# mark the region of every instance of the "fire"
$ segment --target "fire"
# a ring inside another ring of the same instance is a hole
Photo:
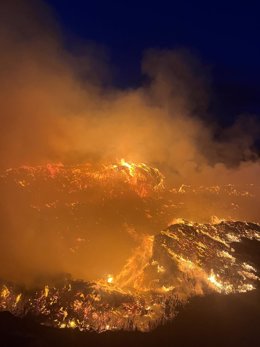
[[[93,329],[101,332],[106,330],[135,329],[147,331],[164,321],[174,318],[177,313],[177,307],[185,304],[193,295],[204,295],[209,292],[216,292],[224,294],[242,293],[255,289],[254,283],[259,280],[256,268],[248,263],[242,262],[229,254],[230,246],[229,236],[218,231],[224,228],[228,230],[236,227],[238,242],[243,238],[257,238],[260,231],[260,225],[251,223],[248,227],[246,223],[223,222],[209,225],[182,222],[172,226],[153,237],[148,236],[143,239],[140,245],[117,276],[108,274],[105,281],[98,281],[94,283],[64,279],[63,285],[51,286],[46,284],[42,289],[21,292],[19,286],[0,284],[0,310],[8,310],[14,314],[22,316],[28,312],[40,318],[42,322],[60,328],[69,328],[83,330]],[[210,266],[211,270],[207,272]]]
[[[256,223],[236,222],[223,213],[223,218],[213,217],[205,221],[196,222],[197,208],[188,222],[182,215],[185,211],[184,202],[191,208],[194,197],[213,195],[214,201],[225,196],[233,202],[235,198],[246,199],[251,195],[229,186],[195,187],[185,184],[175,187],[169,187],[163,175],[158,169],[143,163],[136,163],[122,159],[116,163],[67,166],[60,164],[51,164],[33,167],[25,166],[19,168],[6,170],[0,177],[0,184],[11,187],[10,191],[17,193],[13,206],[22,201],[19,206],[25,207],[29,215],[35,217],[37,221],[47,214],[47,227],[51,228],[53,222],[58,230],[59,241],[55,245],[65,244],[61,254],[71,261],[83,258],[79,266],[86,268],[88,264],[84,257],[86,253],[85,245],[90,243],[89,252],[94,243],[89,242],[89,235],[86,231],[91,230],[92,236],[99,233],[102,227],[108,232],[117,227],[120,238],[124,232],[134,245],[130,257],[115,271],[111,264],[109,268],[110,273],[104,276],[104,268],[97,280],[90,282],[67,277],[33,288],[29,290],[10,282],[0,281],[0,310],[7,310],[18,316],[23,316],[29,313],[38,317],[42,323],[56,327],[100,331],[125,329],[147,331],[167,320],[175,317],[180,306],[185,304],[193,295],[205,295],[216,292],[222,294],[243,293],[254,289],[259,277],[257,268],[252,264],[237,257],[233,243],[241,243],[243,239],[260,240],[260,225]],[[114,240],[106,242],[102,254],[107,251],[109,260],[113,253],[118,256]],[[96,265],[99,255],[97,252],[94,259]],[[66,223],[57,224],[65,217]],[[96,240],[100,241],[100,234]]]
[[[22,295],[21,293],[19,294],[18,294],[15,300],[15,305],[17,305],[21,299]]]
[[[107,278],[107,283],[112,284],[114,280],[113,276],[112,275],[108,275]]]
[[[5,299],[10,295],[10,292],[7,286],[4,285],[1,291],[1,297]]]
[[[33,178],[39,176],[44,175],[54,181],[60,177],[67,177],[70,181],[71,189],[83,189],[91,184],[97,184],[110,185],[115,184],[119,181],[129,187],[141,197],[145,197],[153,192],[164,188],[164,177],[158,169],[149,166],[143,163],[139,163],[127,162],[123,158],[117,164],[100,165],[100,166],[89,164],[67,167],[60,163],[54,164],[48,164],[45,166],[37,166],[33,167],[29,166],[22,166],[19,168],[11,169],[13,168],[7,169],[3,177],[7,178],[13,175],[20,175],[24,178],[18,180],[14,178],[21,188],[31,187]]]
[[[124,167],[128,168],[130,176],[134,177],[135,173],[135,164],[131,163],[131,164],[127,162],[123,159],[120,160],[120,165]]]
[[[76,322],[72,319],[72,321],[71,319],[68,323],[68,327],[71,328],[75,329],[77,326]]]
[[[164,177],[161,173],[157,168],[150,167],[144,163],[140,163],[126,162],[125,159],[121,159],[119,163],[111,166],[115,172],[121,172],[126,175],[124,175],[128,184],[132,185],[140,196],[143,197],[148,196],[149,192],[161,190],[164,188]],[[108,165],[107,168],[111,168]]]
[[[49,294],[49,288],[47,284],[44,288],[44,296],[47,298]]]
[[[223,285],[216,279],[216,275],[213,272],[213,270],[211,274],[208,278],[208,280],[218,289],[216,290],[220,290],[220,292],[223,288]]]

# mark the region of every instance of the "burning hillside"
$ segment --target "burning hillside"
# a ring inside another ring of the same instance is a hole
[[[16,237],[18,231],[19,240],[29,243],[28,252],[33,244],[34,253],[30,257],[34,263],[24,262],[24,250],[27,246],[24,242],[14,262],[20,261],[20,278],[9,263],[7,267],[13,276],[2,270],[0,308],[19,316],[32,315],[44,324],[62,328],[66,327],[100,331],[125,329],[147,331],[176,316],[181,305],[185,304],[192,296],[216,292],[226,294],[249,291],[255,288],[259,279],[258,269],[235,251],[234,243],[245,239],[260,240],[260,225],[255,223],[219,221],[215,216],[210,223],[187,222],[175,218],[180,214],[184,215],[189,211],[198,212],[194,201],[203,205],[205,201],[211,201],[211,206],[197,217],[203,221],[214,210],[234,214],[254,199],[258,187],[250,185],[241,188],[233,185],[204,187],[180,186],[171,188],[159,170],[143,164],[129,163],[122,159],[118,164],[100,165],[65,166],[61,164],[10,169],[2,172],[0,184],[6,201],[5,227]],[[28,287],[26,279],[29,272],[35,278]],[[59,273],[70,273],[71,275],[59,275],[60,279],[54,279]],[[16,215],[16,220],[7,217]]]
[[[100,332],[113,330],[148,331],[180,316],[180,310],[193,300],[214,296],[231,298],[259,288],[259,265],[242,246],[260,244],[260,188],[259,121],[249,114],[226,117],[227,110],[217,115],[220,104],[210,89],[208,70],[197,57],[184,50],[172,51],[162,44],[157,45],[164,48],[144,51],[139,77],[131,73],[133,84],[123,85],[130,71],[126,64],[121,77],[112,76],[118,67],[114,66],[110,69],[104,47],[94,43],[87,44],[74,41],[71,34],[64,37],[55,20],[42,0],[1,0],[0,5],[0,270],[0,311],[10,311],[14,316],[30,318],[46,326]],[[141,13],[140,27],[144,28],[143,18],[150,18],[144,9]],[[111,52],[111,56],[127,64],[122,55]],[[119,41],[126,43],[124,35],[118,35]],[[89,21],[90,27],[101,21]],[[102,28],[107,32],[105,22],[101,20]],[[134,41],[125,51],[134,49]],[[120,345],[128,345],[125,339]]]
[[[81,330],[93,330],[101,332],[105,330],[135,330],[148,331],[174,317],[178,312],[180,306],[185,304],[192,296],[207,294],[214,291],[225,294],[229,294],[239,292],[243,293],[254,289],[259,279],[257,269],[251,264],[236,258],[236,253],[232,246],[232,242],[240,242],[244,238],[260,240],[260,226],[252,223],[232,222],[222,222],[216,225],[182,223],[173,225],[155,236],[148,245],[153,248],[148,253],[143,250],[147,257],[137,273],[134,264],[140,265],[139,255],[128,262],[120,274],[114,279],[110,276],[105,280],[94,283],[64,279],[60,279],[55,285],[29,290],[17,285],[2,283],[1,288],[0,309],[9,311],[18,316],[33,315],[41,323],[61,328],[77,328]]]

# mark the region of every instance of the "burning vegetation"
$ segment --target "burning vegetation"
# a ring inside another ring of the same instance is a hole
[[[1,176],[1,187],[14,195],[12,207],[25,213],[29,219],[24,225],[33,229],[34,248],[41,253],[40,261],[35,254],[36,271],[38,275],[49,266],[45,263],[51,260],[57,264],[59,258],[65,260],[61,269],[55,268],[56,275],[52,274],[45,282],[40,277],[28,286],[21,278],[15,277],[1,282],[0,309],[9,311],[18,316],[33,315],[42,323],[56,327],[98,331],[123,329],[147,331],[175,316],[180,308],[194,295],[203,295],[213,292],[228,294],[253,290],[259,281],[258,271],[253,264],[237,256],[234,244],[245,239],[260,240],[260,225],[255,223],[220,221],[215,217],[208,223],[198,223],[177,219],[173,221],[169,219],[179,213],[181,207],[184,212],[182,198],[189,194],[199,200],[203,194],[214,199],[216,208],[219,199],[227,198],[242,201],[253,198],[251,191],[239,190],[235,186],[218,187],[202,187],[198,189],[182,185],[178,188],[168,187],[164,177],[159,170],[143,164],[135,164],[121,160],[118,164],[100,165],[65,166],[60,164],[34,167],[23,167],[5,170]],[[125,264],[113,264],[113,258],[118,259],[118,240],[107,240],[104,250],[112,261],[108,273],[104,273],[106,254],[99,252],[103,244],[93,233],[94,224],[96,231],[104,229],[102,235],[108,232],[106,228],[108,214],[113,220],[113,227],[124,232],[127,244],[132,240],[131,252],[123,257]],[[72,244],[55,244],[56,256],[42,248],[42,238],[47,237],[49,242],[57,237],[69,239],[73,234]],[[97,259],[101,258],[100,269],[96,268],[95,278],[91,271],[79,272]],[[85,240],[91,237],[95,240],[95,251],[91,254],[89,246]],[[33,269],[26,264],[21,264],[19,271],[25,275]],[[61,223],[64,223],[66,217],[66,230],[61,234]],[[58,271],[72,274],[57,277]],[[165,230],[162,225],[170,225]],[[51,236],[47,233],[51,227]],[[75,230],[78,236],[75,241]]]
[[[260,168],[257,147],[259,124],[251,117],[238,117],[234,124],[222,126],[208,114],[207,80],[200,62],[185,51],[151,50],[144,54],[142,70],[147,79],[136,88],[121,90],[112,86],[106,75],[108,68],[103,56],[96,47],[83,47],[84,54],[69,51],[64,47],[61,35],[45,6],[37,1],[1,1],[0,20],[0,72],[0,230],[0,309],[9,311],[18,316],[33,315],[42,323],[61,328],[66,327],[98,331],[123,329],[147,331],[177,314],[180,306],[185,304],[192,296],[210,293],[230,294],[252,290],[256,287],[259,276],[255,265],[236,251],[235,243],[242,244],[245,239],[259,240]]]

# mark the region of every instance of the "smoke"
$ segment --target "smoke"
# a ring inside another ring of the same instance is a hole
[[[144,55],[142,66],[145,81],[138,88],[121,90],[110,86],[110,70],[104,50],[92,44],[80,49],[74,54],[65,49],[61,32],[49,9],[41,1],[1,1],[0,20],[0,119],[1,123],[0,136],[0,165],[2,169],[24,165],[36,165],[51,162],[62,162],[66,164],[77,164],[89,162],[112,163],[122,158],[134,162],[143,162],[159,168],[166,176],[169,182],[177,186],[184,184],[206,185],[217,184],[257,184],[260,172],[259,157],[253,148],[260,128],[250,116],[241,117],[230,128],[222,129],[207,111],[209,103],[209,83],[208,70],[187,51],[153,50],[147,51]],[[23,254],[23,248],[29,252],[33,247],[27,239],[18,234],[18,217],[5,207],[11,204],[5,194],[1,201],[3,220],[14,220],[13,233],[3,237],[5,244],[11,243],[8,259],[10,263],[14,253]],[[55,256],[57,249],[53,246],[50,251],[50,260],[47,268],[60,268],[59,260]],[[60,244],[57,238],[50,234],[45,240],[45,250],[49,249],[49,236],[54,240],[52,244]],[[258,219],[257,207],[253,207],[249,216]],[[47,257],[42,257],[36,270],[44,265]],[[6,251],[1,262],[7,264]]]
[[[248,117],[225,130],[217,128],[205,120],[208,102],[208,83],[207,72],[196,59],[187,52],[151,50],[145,53],[142,66],[147,82],[138,88],[123,91],[111,88],[103,88],[102,75],[106,75],[108,68],[101,60],[105,57],[102,50],[100,62],[93,54],[93,49],[85,49],[86,56],[73,55],[64,49],[61,35],[56,24],[43,4],[35,1],[15,1],[10,5],[8,1],[1,4],[2,12],[0,35],[1,41],[1,162],[3,167],[59,160],[64,161],[77,160],[83,162],[91,158],[110,159],[125,157],[129,159],[166,165],[179,175],[187,177],[186,170],[193,170],[222,163],[227,166],[239,166],[241,162],[258,158],[252,151],[256,127]],[[219,139],[214,140],[217,132]]]

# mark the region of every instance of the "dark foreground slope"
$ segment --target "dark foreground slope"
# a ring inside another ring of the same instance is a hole
[[[107,332],[100,334],[89,332],[81,332],[69,329],[58,329],[46,327],[39,325],[29,317],[22,319],[13,317],[10,313],[4,312],[0,314],[0,333],[1,337],[0,346],[5,347],[28,346],[33,347],[40,346],[68,346],[72,347],[83,346],[201,346],[238,346],[256,347],[260,345],[260,289],[256,290],[245,294],[219,295],[219,294],[203,297],[196,297],[186,306],[183,309],[174,321],[149,333],[131,332]]]

